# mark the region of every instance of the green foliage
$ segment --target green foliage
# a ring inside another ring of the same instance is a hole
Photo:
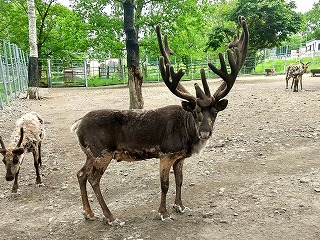
[[[113,85],[117,85],[127,83],[127,81],[119,78],[118,76],[112,76],[108,78],[104,77],[99,77],[97,74],[96,76],[92,76],[89,78],[88,79],[88,86],[91,87],[104,86]]]
[[[43,38],[38,41],[45,40],[42,46],[40,58],[47,58],[66,59],[70,58],[74,59],[78,58],[82,58],[86,56],[86,53],[89,46],[89,42],[87,38],[87,31],[88,25],[83,21],[72,11],[58,4],[51,6],[50,13],[45,22],[47,27],[44,30],[44,34]]]
[[[28,32],[28,18],[26,10],[21,6],[15,2],[12,1],[0,0],[0,38],[12,43],[16,44],[25,51],[29,51]]]
[[[119,2],[113,1],[94,1],[74,0],[74,9],[81,18],[88,23],[88,36],[90,44],[90,50],[88,54],[90,58],[100,59],[104,59],[110,57],[122,57],[125,46],[123,39],[124,34],[123,27],[123,11],[122,6]]]
[[[283,41],[287,40],[290,35],[298,32],[301,28],[302,17],[301,14],[294,12],[295,5],[292,1],[288,3],[284,0],[268,0],[264,1],[256,0],[238,0],[237,5],[232,15],[234,18],[240,15],[245,16],[250,30],[250,49],[257,50],[267,48],[269,49],[278,46],[280,46]]]
[[[314,4],[312,9],[308,12],[305,14],[306,28],[305,30],[308,34],[307,38],[310,39],[320,39],[320,1],[319,1]]]
[[[237,20],[232,19],[232,15],[235,7],[236,1],[220,1],[222,2],[217,2],[211,6],[208,6],[208,10],[210,14],[211,18],[209,20],[210,25],[210,29],[207,34],[207,41],[205,50],[209,52],[225,52],[227,48],[229,43],[233,40],[233,36],[238,33],[239,26]]]
[[[35,0],[36,7],[37,23],[37,33],[39,58],[63,58],[61,59],[71,58],[84,57],[88,49],[87,28],[88,25],[77,16],[75,12],[59,4],[52,0],[49,1]],[[0,38],[16,44],[27,53],[29,51],[28,30],[28,20],[26,2],[25,0],[18,0],[12,1],[0,0],[1,9],[0,14]]]

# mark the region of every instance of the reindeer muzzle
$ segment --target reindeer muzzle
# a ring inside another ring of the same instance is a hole
[[[204,139],[205,140],[210,138],[211,136],[211,131],[200,131],[199,134],[200,139]]]
[[[14,180],[14,175],[11,173],[12,174],[8,173],[7,172],[5,179],[7,180],[5,181],[10,181]]]

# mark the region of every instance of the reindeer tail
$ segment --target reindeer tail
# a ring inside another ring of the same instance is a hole
[[[76,120],[71,127],[71,132],[76,132],[81,122],[82,118],[81,118],[77,120]]]

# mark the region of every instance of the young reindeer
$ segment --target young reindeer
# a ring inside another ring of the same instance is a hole
[[[298,85],[300,81],[300,87],[302,91],[302,75],[307,71],[308,65],[311,63],[309,62],[305,64],[303,62],[299,62],[301,63],[297,65],[290,65],[287,67],[286,76],[286,89],[288,89],[288,82],[291,77],[292,79],[291,90],[293,86],[294,87],[293,90],[294,92],[298,92]]]
[[[6,168],[6,180],[10,181],[14,180],[13,188],[12,189],[12,193],[17,193],[18,187],[18,177],[20,169],[20,165],[22,164],[26,152],[32,152],[34,160],[34,166],[36,170],[36,183],[41,185],[41,178],[39,172],[39,165],[41,165],[41,144],[44,134],[43,120],[40,115],[34,112],[30,112],[25,114],[20,118],[16,121],[16,126],[11,136],[11,142],[7,148],[6,148],[0,135],[0,143],[1,145],[0,152],[3,156],[3,162]]]
[[[121,223],[110,211],[105,202],[100,189],[100,179],[113,158],[118,161],[136,161],[153,158],[160,158],[161,201],[158,212],[162,221],[171,221],[172,219],[166,208],[166,197],[169,186],[169,171],[173,166],[176,186],[176,195],[174,205],[176,212],[183,213],[186,208],[181,201],[181,189],[183,178],[182,170],[184,159],[201,150],[205,146],[212,134],[213,125],[218,113],[227,107],[228,101],[224,97],[229,93],[246,58],[248,45],[248,30],[244,17],[239,17],[239,22],[243,30],[240,40],[235,36],[234,41],[228,45],[235,51],[228,50],[228,59],[232,73],[227,72],[226,64],[222,54],[219,54],[221,69],[218,69],[210,63],[208,64],[211,70],[222,78],[223,82],[215,93],[211,96],[204,70],[201,68],[201,75],[204,91],[195,83],[196,97],[189,93],[179,82],[184,74],[181,69],[176,73],[170,63],[168,53],[173,53],[169,47],[167,35],[164,39],[165,47],[163,46],[159,24],[156,28],[159,46],[162,55],[159,63],[162,77],[166,85],[173,94],[184,100],[182,106],[172,105],[152,110],[116,110],[106,109],[91,111],[72,125],[71,130],[76,132],[81,147],[87,158],[86,162],[77,174],[81,192],[84,213],[85,219],[94,219],[94,214],[89,204],[86,184],[88,180],[92,187],[104,214],[104,221],[111,225]]]

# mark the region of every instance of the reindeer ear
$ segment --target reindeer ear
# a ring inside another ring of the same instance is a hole
[[[182,101],[181,103],[184,110],[190,112],[191,112],[195,109],[195,105],[190,102],[186,101]]]
[[[20,155],[24,153],[24,149],[21,147],[13,149],[12,153],[16,155]]]
[[[223,111],[227,106],[228,105],[228,101],[227,99],[224,99],[220,100],[220,101],[216,103],[216,109],[219,113],[219,111]]]

